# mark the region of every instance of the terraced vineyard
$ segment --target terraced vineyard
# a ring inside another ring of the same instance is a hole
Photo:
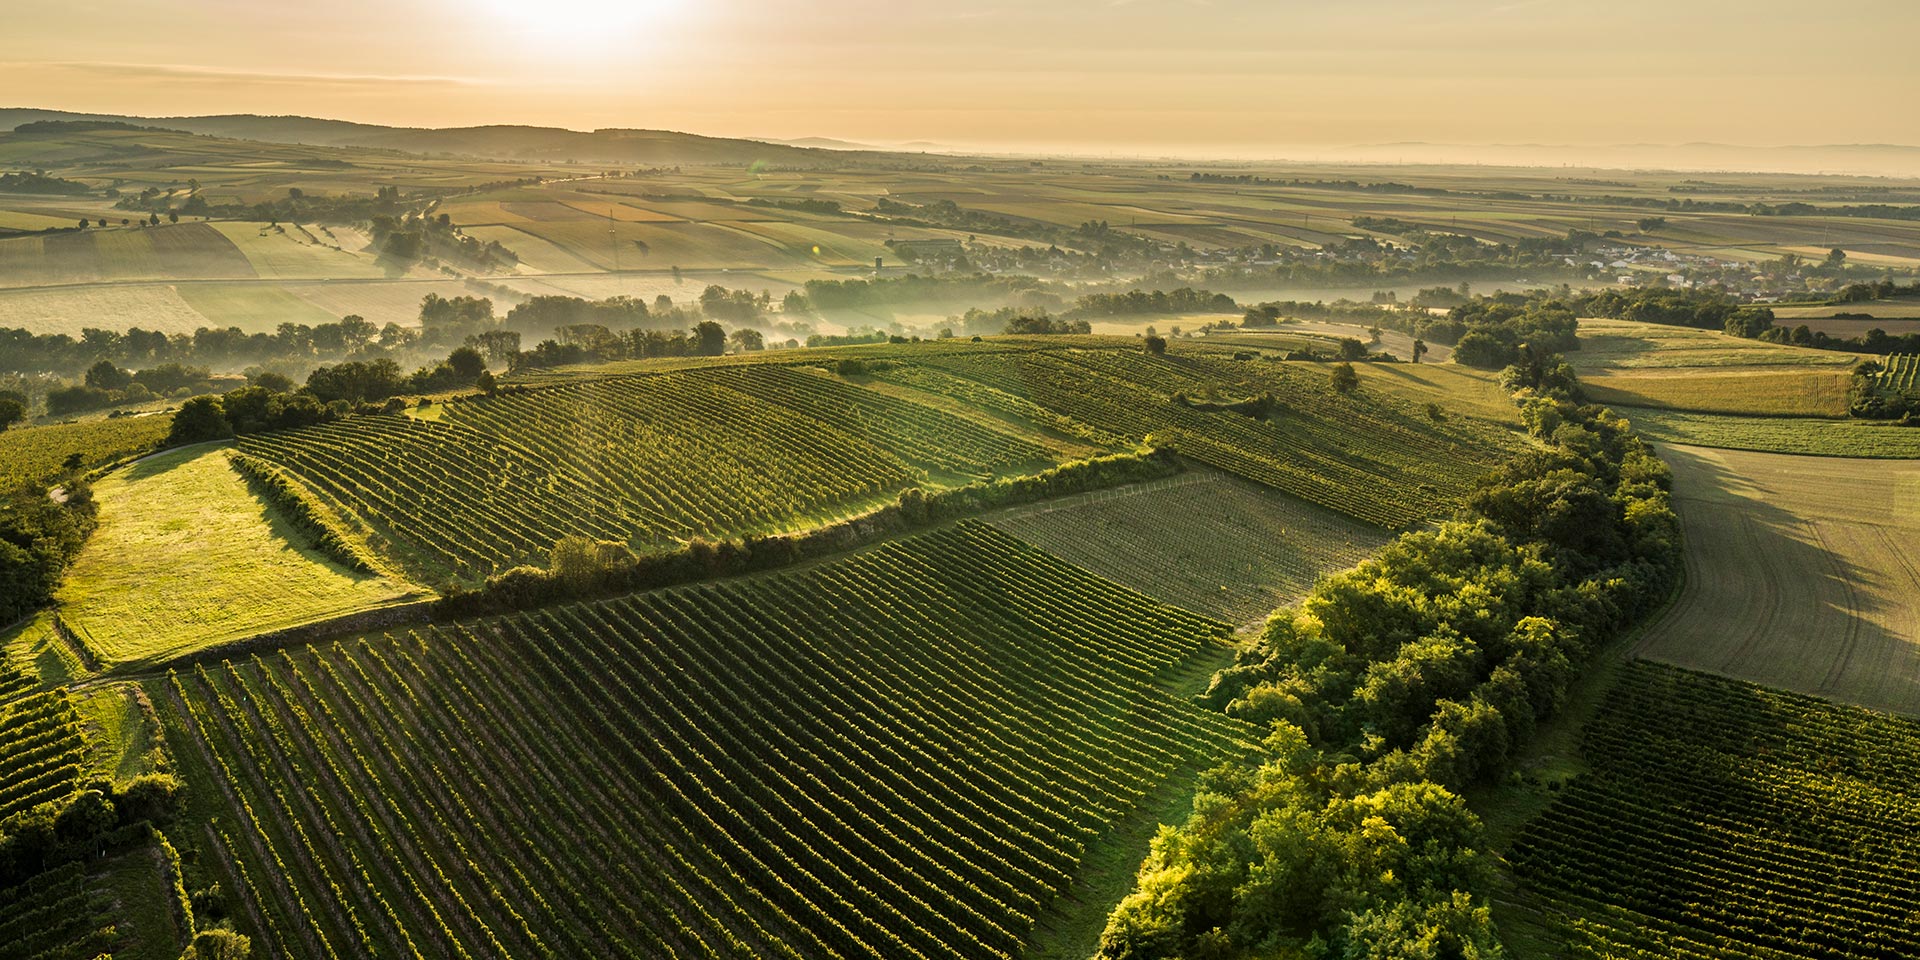
[[[1113,435],[1168,444],[1185,456],[1373,524],[1392,529],[1445,512],[1473,478],[1519,448],[1520,441],[1497,427],[1465,419],[1432,420],[1382,395],[1358,399],[1336,395],[1326,383],[1325,366],[1235,361],[1188,355],[1151,357],[1137,351],[1056,350],[929,357],[924,363]],[[1265,417],[1180,403],[1177,396],[1196,401],[1216,394],[1237,401],[1272,393],[1278,402]]]
[[[950,413],[863,389],[817,371],[755,366],[589,382],[450,405],[442,421],[366,416],[298,431],[247,437],[240,449],[283,466],[354,516],[366,517],[382,545],[418,578],[436,582],[445,571],[470,579],[543,556],[556,540],[570,533],[653,548],[697,536],[724,536],[802,526],[873,505],[922,480],[979,478],[1048,465],[1055,456],[1041,444]]]
[[[1202,471],[1116,490],[1099,491],[1014,510],[989,518],[996,526],[1119,583],[1183,607],[1238,623],[1254,622],[1303,597],[1319,576],[1355,565],[1389,540],[1377,529],[1213,471]]]
[[[1224,626],[1104,582],[979,523],[965,523],[806,570],[256,657],[177,673],[149,684],[178,755],[210,817],[209,844],[272,956],[569,956],[1005,957],[1018,955],[1033,923],[1115,822],[1161,784],[1228,755],[1252,730],[1200,708],[1174,689],[1220,663]]]
[[[1920,954],[1920,930],[1912,913],[1920,883],[1920,722],[1645,662],[1625,666],[1619,683],[1586,730],[1584,752],[1593,770],[1573,780],[1546,812],[1526,828],[1508,859],[1565,942],[1563,956],[1582,958],[1904,958]]]

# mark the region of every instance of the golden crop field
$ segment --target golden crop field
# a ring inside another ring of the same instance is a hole
[[[1920,463],[1911,461],[1851,460],[1668,446],[1662,452],[1675,471],[1674,494],[1683,529],[1688,574],[1681,598],[1636,648],[1643,657],[1883,710],[1920,713]]]

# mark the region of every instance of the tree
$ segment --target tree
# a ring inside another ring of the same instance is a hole
[[[1422,339],[1414,339],[1412,349],[1412,359],[1415,364],[1419,363],[1422,357],[1430,351],[1427,345]]]
[[[475,348],[485,355],[490,364],[507,364],[519,351],[523,336],[517,331],[501,329],[487,331],[466,337],[467,346]]]
[[[174,416],[167,442],[169,446],[188,444],[229,437],[233,432],[220,398],[212,396],[200,396],[188,399]]]
[[[1666,226],[1668,221],[1662,217],[1647,217],[1637,220],[1636,225],[1641,234],[1650,234]]]
[[[25,404],[11,396],[0,397],[0,431],[4,431],[13,425],[25,419],[27,410]]]
[[[741,352],[764,350],[764,337],[761,331],[743,327],[733,331],[730,339]]]
[[[1343,393],[1349,393],[1358,387],[1360,382],[1357,374],[1351,363],[1343,362],[1334,366],[1330,375],[1331,385],[1336,392]]]
[[[177,211],[170,211],[168,214],[168,219],[169,223],[177,224],[180,220],[180,213]]]
[[[727,340],[726,333],[719,323],[710,320],[703,320],[695,327],[696,355],[705,356],[719,356],[724,354]]]
[[[1355,338],[1341,338],[1338,344],[1338,352],[1341,359],[1345,361],[1363,360],[1367,354],[1367,345]]]
[[[85,373],[85,382],[87,386],[104,390],[123,390],[133,382],[133,376],[131,372],[118,367],[109,360],[102,359],[90,367]]]
[[[1145,351],[1150,355],[1157,356],[1163,356],[1167,348],[1167,342],[1165,338],[1157,335],[1150,334],[1145,337],[1144,342]]]
[[[1825,262],[1828,267],[1833,268],[1839,268],[1845,265],[1847,257],[1846,252],[1842,249],[1837,247],[1830,250]]]
[[[487,372],[487,362],[478,351],[470,347],[463,346],[451,352],[446,362],[462,383],[473,383],[483,373]]]

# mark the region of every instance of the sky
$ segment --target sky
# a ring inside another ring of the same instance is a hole
[[[66,0],[8,9],[0,61],[0,105],[156,116],[222,113],[300,114],[415,127],[521,123],[587,129],[618,126],[765,138],[827,137],[889,145],[919,141],[976,149],[1279,156],[1347,145],[1412,141],[1479,144],[1739,143],[1746,144],[1920,143],[1920,64],[1906,48],[1920,21],[1915,0],[1607,0],[947,0],[183,0]]]

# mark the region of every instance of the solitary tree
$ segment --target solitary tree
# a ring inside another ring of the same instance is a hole
[[[1331,385],[1336,392],[1343,393],[1349,393],[1359,386],[1359,378],[1351,363],[1343,362],[1333,366],[1330,376]]]
[[[1147,353],[1154,356],[1161,356],[1165,354],[1167,347],[1167,342],[1165,338],[1154,334],[1148,334],[1144,340],[1144,346]]]
[[[1414,339],[1412,349],[1412,358],[1414,363],[1419,363],[1422,357],[1430,351],[1424,340],[1418,339]]]
[[[21,421],[26,418],[26,405],[13,397],[0,397],[0,432]]]
[[[1367,353],[1366,344],[1355,338],[1342,338],[1339,342],[1338,347],[1339,355],[1342,360],[1351,361],[1364,359]]]

